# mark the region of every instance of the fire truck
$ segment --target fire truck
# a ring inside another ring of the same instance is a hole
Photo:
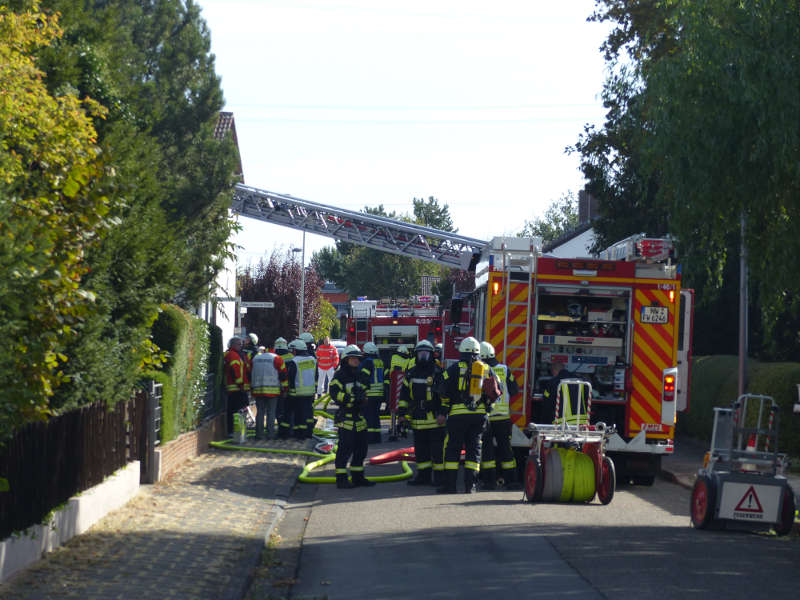
[[[469,334],[494,345],[497,359],[510,367],[522,391],[510,400],[513,428],[512,441],[522,456],[530,441],[523,433],[528,423],[535,422],[544,398],[542,393],[551,375],[550,364],[561,362],[572,376],[592,383],[591,423],[602,422],[617,427],[606,448],[616,464],[618,477],[651,486],[660,467],[661,456],[672,454],[677,412],[688,410],[689,368],[692,336],[693,290],[682,289],[673,240],[635,235],[609,248],[595,258],[560,258],[540,254],[534,240],[519,238],[493,238],[476,267],[476,289],[469,297],[458,299],[444,316],[445,360],[456,360],[458,342]]]
[[[338,208],[238,184],[232,207],[238,214],[404,256],[475,272],[475,290],[455,297],[439,322],[433,315],[401,317],[399,309],[389,308],[391,315],[380,317],[386,329],[375,331],[379,302],[349,323],[348,339],[360,344],[370,340],[389,350],[403,342],[412,344],[432,331],[436,341],[443,340],[446,363],[458,359],[458,344],[467,334],[494,344],[497,359],[511,367],[521,391],[510,400],[513,425],[512,440],[522,465],[530,442],[525,432],[538,415],[552,362],[563,362],[572,376],[591,382],[591,423],[603,422],[617,429],[605,447],[615,462],[618,478],[651,485],[660,467],[661,457],[673,453],[676,413],[688,409],[692,333],[693,291],[683,289],[673,239],[635,235],[614,245],[595,257],[559,257],[541,253],[540,239],[499,237],[486,241],[387,218]],[[401,325],[401,318],[411,318],[416,329],[391,329]]]
[[[406,299],[390,299],[372,300],[361,298],[351,301],[350,312],[348,317],[346,339],[348,344],[356,344],[361,348],[365,342],[372,342],[376,344],[384,360],[389,360],[393,352],[401,345],[407,345],[411,351],[419,340],[427,339],[437,344],[442,338],[442,324],[438,297],[434,295],[425,296],[421,295]]]

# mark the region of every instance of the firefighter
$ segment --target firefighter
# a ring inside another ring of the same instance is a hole
[[[251,391],[251,386],[250,382],[252,369],[252,362],[254,357],[257,353],[258,336],[254,333],[250,333],[243,341],[242,353],[241,354],[245,367],[245,391]]]
[[[422,340],[415,348],[415,364],[407,371],[399,402],[399,415],[402,420],[410,419],[413,432],[417,470],[415,478],[408,481],[408,485],[442,485],[442,478],[444,467],[443,453],[445,432],[444,427],[437,422],[437,416],[441,411],[441,401],[437,389],[442,374],[433,357],[434,347],[428,340]]]
[[[245,364],[241,354],[243,342],[241,338],[233,337],[228,341],[228,349],[223,358],[225,378],[226,400],[226,419],[227,431],[229,435],[233,435],[233,415],[248,405],[247,394],[245,387]]]
[[[547,383],[543,392],[543,398],[537,422],[549,424],[554,422],[556,413],[556,406],[560,384],[562,380],[572,377],[571,373],[567,370],[562,362],[552,362],[550,366],[551,377]]]
[[[292,423],[296,416],[296,408],[290,404],[288,397],[279,399],[277,409],[279,427],[278,432],[278,437],[283,439],[291,436],[293,429]],[[294,356],[290,354],[287,340],[282,337],[277,337],[273,344],[273,353],[281,357],[285,364]]]
[[[315,387],[316,360],[308,353],[307,345],[303,340],[298,338],[289,343],[288,347],[292,356],[287,362],[289,388],[285,421],[286,435],[288,435],[288,429],[291,425],[294,438],[305,439],[312,437],[315,421],[313,415],[313,403]],[[310,424],[308,417],[309,410],[311,414]]]
[[[444,371],[438,390],[441,397],[441,406],[436,419],[440,426],[446,424],[444,483],[437,491],[441,493],[455,493],[461,449],[465,449],[464,475],[465,493],[473,493],[477,488],[477,479],[481,456],[481,438],[486,422],[487,406],[499,396],[499,390],[488,365],[480,360],[480,343],[473,337],[465,337],[459,345],[460,360]],[[487,392],[486,379],[494,383],[494,389]]]
[[[496,359],[494,346],[486,341],[480,343],[480,359],[487,363],[497,377],[500,389],[502,395],[495,401],[489,414],[487,427],[483,435],[482,446],[481,476],[484,489],[495,489],[497,485],[497,474],[501,471],[504,484],[507,489],[513,489],[516,470],[516,463],[511,444],[511,424],[509,406],[510,397],[519,392],[519,387],[510,369]]]
[[[370,444],[381,444],[380,407],[384,400],[385,389],[384,382],[384,366],[383,361],[380,357],[378,347],[373,342],[368,342],[363,345],[363,350],[366,356],[361,366],[367,388],[368,405],[364,414],[367,422],[368,440]]]
[[[398,346],[395,354],[392,356],[390,364],[390,370],[393,371],[398,368],[405,372],[410,359],[408,347],[405,344]]]
[[[317,349],[316,356],[318,369],[317,390],[317,397],[321,396],[327,392],[328,385],[339,365],[339,355],[337,349],[330,343],[330,339],[327,335]]]
[[[385,394],[391,410],[396,411],[399,400],[399,392],[402,388],[402,384],[409,361],[409,350],[405,344],[398,346],[394,355],[393,353],[390,363],[389,377],[385,377],[384,384],[386,389]],[[405,427],[405,423],[401,422],[396,430],[394,426],[389,439],[396,439],[398,433],[404,437],[408,436]]]
[[[255,439],[264,439],[264,423],[266,418],[267,434],[269,438],[275,437],[275,429],[276,409],[280,398],[285,405],[288,389],[288,374],[286,365],[282,357],[274,353],[267,352],[262,354],[257,354],[253,360],[252,375],[252,393],[256,402],[256,424]]]
[[[440,369],[444,369],[444,355],[443,357],[444,352],[442,343],[437,343],[434,347],[434,358],[437,365]]]
[[[362,412],[367,404],[367,391],[361,371],[361,361],[364,355],[356,345],[352,344],[346,347],[342,355],[342,364],[335,374],[329,386],[330,397],[339,407],[333,421],[338,429],[338,444],[335,459],[336,480],[337,488],[349,488],[363,486],[372,486],[376,484],[365,478],[363,463],[367,453],[368,443],[367,424]],[[348,479],[348,461],[350,461],[350,473],[352,477],[352,484]]]
[[[314,415],[314,398],[313,395],[309,398],[302,399],[303,412],[305,423],[305,433],[304,437],[308,438],[312,437],[314,428],[316,421]],[[297,337],[306,344],[307,354],[316,360],[316,345],[313,335],[309,332],[303,332]]]

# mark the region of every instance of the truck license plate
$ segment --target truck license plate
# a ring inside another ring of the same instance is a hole
[[[641,314],[641,322],[651,324],[664,324],[668,323],[668,308],[660,306],[643,306]]]

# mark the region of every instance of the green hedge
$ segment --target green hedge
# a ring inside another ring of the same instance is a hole
[[[203,403],[205,399],[206,379],[209,363],[210,337],[207,324],[202,320],[173,305],[165,305],[153,327],[153,340],[156,345],[169,352],[169,357],[163,371],[168,376],[172,392],[163,396],[162,405],[161,441],[165,442],[173,439],[181,433],[195,428],[202,413]]]
[[[709,356],[693,358],[690,392],[690,412],[679,414],[677,431],[698,439],[710,441],[713,424],[713,406],[728,407],[737,398],[738,382],[738,358],[734,356]],[[797,385],[800,381],[800,363],[765,363],[752,360],[747,363],[748,375],[748,389],[751,393],[772,396],[780,408],[779,450],[795,457],[800,457],[800,415],[793,415],[793,404],[798,401]]]

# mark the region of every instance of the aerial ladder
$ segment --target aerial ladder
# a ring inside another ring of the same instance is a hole
[[[237,184],[231,209],[236,213],[251,218],[403,256],[420,259],[450,267],[472,270],[489,242],[457,234],[381,216],[343,209],[298,198]]]

